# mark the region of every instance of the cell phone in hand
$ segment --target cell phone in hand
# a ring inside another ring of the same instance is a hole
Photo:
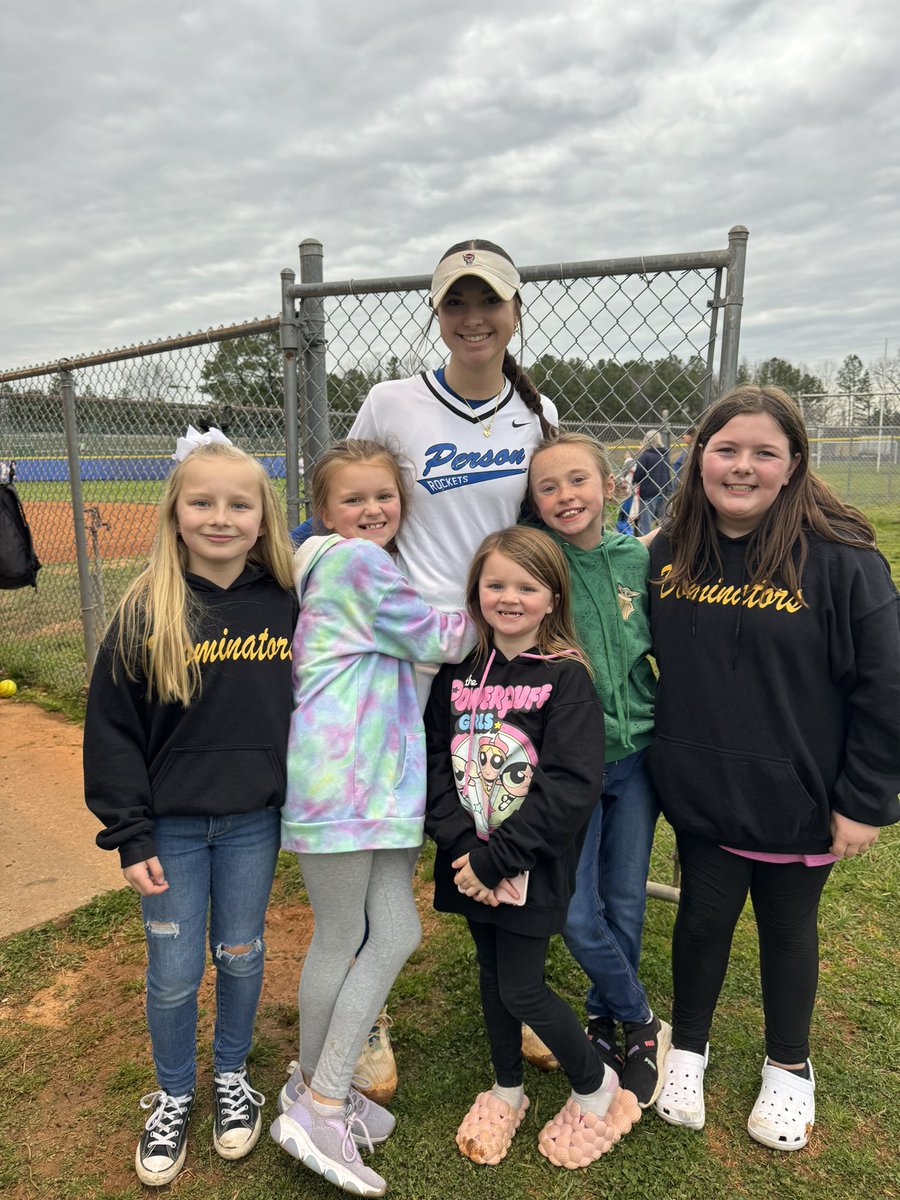
[[[527,895],[529,872],[525,871],[511,878],[502,880],[494,890],[495,896],[499,902],[516,906],[521,906],[525,904]],[[507,885],[511,885],[518,894],[518,900],[507,890]]]

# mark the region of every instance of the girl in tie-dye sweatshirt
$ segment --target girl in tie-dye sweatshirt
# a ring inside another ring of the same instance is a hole
[[[315,930],[302,972],[299,995],[301,1055],[298,1067],[282,1095],[286,1104],[297,1097],[272,1129],[277,1141],[298,1158],[328,1152],[315,1141],[323,1119],[348,1121],[358,1137],[361,1116],[375,1140],[383,1140],[393,1128],[393,1117],[351,1088],[353,1070],[366,1037],[403,963],[419,942],[421,931],[412,892],[411,857],[423,840],[426,780],[424,734],[416,692],[413,662],[458,662],[475,644],[474,626],[463,612],[442,613],[426,604],[401,574],[390,553],[407,501],[398,458],[377,442],[349,440],[330,448],[315,465],[311,482],[312,511],[332,535],[307,539],[295,554],[295,578],[301,608],[293,644],[294,709],[289,737],[287,795],[282,821],[282,846],[296,852],[315,917]],[[354,1163],[354,1177],[369,1168]]]

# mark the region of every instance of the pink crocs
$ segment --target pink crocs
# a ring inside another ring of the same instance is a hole
[[[524,1096],[521,1108],[517,1111],[490,1091],[486,1091],[478,1094],[456,1133],[456,1141],[461,1153],[475,1163],[487,1165],[496,1165],[505,1157],[517,1130],[529,1106],[529,1099]]]
[[[570,1097],[555,1118],[546,1124],[539,1135],[538,1146],[540,1151],[553,1165],[573,1169],[589,1165],[611,1149],[640,1119],[641,1111],[632,1092],[618,1088],[605,1117],[601,1118],[583,1109]]]

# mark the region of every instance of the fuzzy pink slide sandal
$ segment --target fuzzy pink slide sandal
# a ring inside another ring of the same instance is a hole
[[[521,1108],[517,1111],[490,1091],[486,1091],[478,1094],[456,1133],[456,1141],[461,1153],[475,1163],[487,1165],[496,1165],[505,1157],[519,1126],[529,1107],[529,1100],[524,1096]]]
[[[618,1088],[605,1117],[601,1118],[590,1112],[583,1110],[571,1096],[555,1118],[546,1124],[539,1135],[538,1146],[541,1153],[554,1165],[571,1169],[587,1166],[609,1151],[640,1119],[641,1111],[632,1092]]]

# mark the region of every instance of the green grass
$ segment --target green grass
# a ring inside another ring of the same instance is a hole
[[[390,999],[401,1084],[393,1105],[398,1131],[371,1159],[398,1200],[510,1200],[583,1200],[617,1196],[656,1200],[783,1200],[849,1200],[864,1196],[895,1200],[900,1196],[896,1149],[900,1141],[900,957],[893,932],[900,879],[900,829],[887,830],[872,855],[835,869],[822,906],[822,976],[812,1035],[817,1073],[817,1128],[808,1151],[781,1156],[752,1143],[743,1127],[758,1086],[762,1039],[754,929],[749,911],[741,918],[714,1028],[714,1054],[707,1076],[707,1128],[702,1134],[671,1128],[649,1112],[613,1152],[587,1170],[568,1172],[551,1167],[536,1151],[536,1132],[560,1106],[568,1090],[564,1078],[528,1070],[525,1087],[533,1105],[506,1160],[495,1168],[477,1168],[459,1155],[452,1135],[474,1094],[491,1082],[471,941],[459,918],[438,918],[399,978]],[[135,897],[125,892],[99,898],[66,920],[0,942],[3,1008],[14,1017],[0,1024],[0,1052],[6,1099],[0,1177],[12,1199],[141,1196],[137,1183],[129,1184],[129,1160],[141,1121],[135,1100],[153,1087],[140,990],[144,948]],[[189,1200],[334,1198],[332,1186],[307,1173],[263,1136],[251,1159],[226,1166],[211,1151],[210,1103],[203,1093],[192,1127],[189,1168],[175,1186]],[[270,1098],[265,1115],[271,1118],[285,1063],[294,1055],[296,1016],[292,1003],[272,1002],[264,993],[252,1063],[255,1081]],[[674,906],[652,900],[648,906],[642,973],[655,1006],[666,1012],[670,1004],[669,955]],[[553,985],[581,1012],[585,980],[557,938],[553,940],[547,973]],[[31,996],[48,991],[76,999],[68,1026],[47,1030],[30,1013]],[[305,897],[293,858],[282,856],[272,907],[294,906]],[[28,1149],[41,1146],[48,1113],[66,1112],[66,1138],[56,1139],[53,1160],[36,1171]],[[669,828],[661,825],[654,854],[653,876],[667,879],[672,843]],[[210,1047],[203,1041],[200,1048],[200,1073],[208,1083]],[[421,887],[427,888],[431,855],[426,852],[418,870]],[[80,1003],[94,1003],[92,1020],[81,1019]]]
[[[817,1128],[808,1151],[782,1156],[754,1144],[745,1133],[746,1118],[758,1087],[762,1037],[755,931],[749,911],[740,920],[713,1032],[714,1055],[707,1077],[707,1127],[701,1135],[669,1127],[650,1112],[607,1158],[585,1171],[563,1172],[548,1165],[535,1149],[537,1130],[559,1107],[567,1091],[562,1078],[529,1071],[525,1083],[533,1106],[506,1160],[496,1168],[476,1168],[458,1154],[452,1136],[473,1095],[491,1082],[471,942],[458,919],[439,919],[401,974],[390,999],[402,1085],[393,1105],[399,1130],[371,1159],[397,1200],[509,1200],[597,1200],[605,1196],[654,1200],[856,1200],[861,1196],[900,1200],[900,951],[896,937],[896,899],[900,892],[900,827],[885,830],[872,855],[837,866],[825,891],[821,911],[822,969],[812,1036],[817,1074]],[[135,898],[126,891],[102,896],[61,921],[0,940],[0,1062],[6,1099],[0,1145],[0,1184],[13,1200],[137,1200],[143,1189],[128,1176],[128,1160],[141,1123],[135,1099],[154,1086],[142,1009],[143,939]],[[174,1187],[186,1199],[333,1200],[336,1190],[303,1170],[264,1136],[250,1160],[226,1166],[212,1152],[208,1099],[203,1098],[193,1125],[188,1169]],[[272,1101],[283,1081],[283,1065],[295,1054],[296,1014],[291,1001],[263,996],[252,1063],[256,1082]],[[653,1003],[663,1013],[671,1006],[669,955],[674,906],[649,902],[641,973]],[[585,979],[555,938],[547,969],[552,984],[581,1012]],[[900,566],[900,514],[894,504],[866,508],[896,575]],[[294,858],[282,855],[271,910],[293,911],[307,900]],[[30,1010],[32,999],[48,992],[80,998],[63,1028],[46,1028]],[[669,883],[673,840],[667,825],[659,826],[650,877]],[[65,1114],[65,1138],[47,1139],[47,1114]],[[25,686],[20,696],[59,706],[59,695]],[[0,666],[6,673],[17,644],[0,641]],[[425,853],[418,871],[426,888],[431,854]],[[209,1047],[200,1046],[200,1070],[209,1075]],[[94,1003],[90,1018],[81,1016],[81,1001]],[[25,641],[21,662],[27,668],[31,651]],[[84,998],[78,980],[92,981]]]
[[[162,496],[165,484],[163,480],[83,480],[81,484],[83,502],[85,506],[127,502],[157,504]],[[71,503],[71,491],[69,483],[64,481],[27,481],[16,483],[18,494],[26,508],[29,503],[50,501]],[[286,479],[272,480],[278,494],[283,497],[286,487]]]
[[[0,592],[0,677],[8,676],[17,682],[20,698],[36,703],[47,709],[64,712],[74,720],[82,720],[84,715],[86,669],[80,595],[76,564],[48,564],[39,572],[37,589]],[[107,620],[111,617],[120,597],[140,566],[138,561],[106,565],[103,574],[104,613]],[[98,610],[95,616],[95,628],[98,641],[105,623]]]
[[[891,565],[893,575],[896,581],[900,576],[900,501],[888,504],[870,505],[866,507],[865,511],[875,528],[879,548]]]
[[[164,481],[152,480],[110,480],[92,481],[86,480],[81,483],[82,496],[85,505],[119,502],[147,503],[156,504],[162,496]],[[51,501],[71,503],[71,491],[69,483],[64,481],[26,481],[16,485],[22,504]]]

